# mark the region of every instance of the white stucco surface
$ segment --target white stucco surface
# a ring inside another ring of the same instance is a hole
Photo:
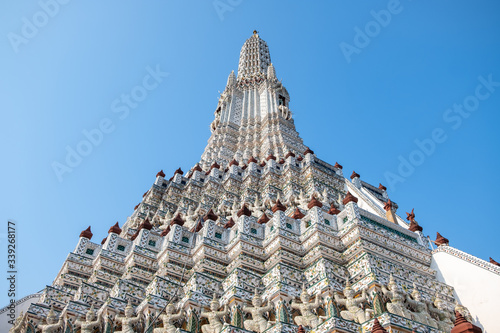
[[[38,294],[33,294],[25,297],[19,300],[15,304],[15,312],[16,318],[22,310],[26,314],[26,312],[31,304],[38,302],[41,295],[40,293],[36,293]],[[9,322],[12,318],[8,315],[11,313],[10,308],[4,306],[0,311],[0,332],[8,332],[12,326]]]
[[[456,297],[462,305],[468,308],[475,321],[474,324],[482,328],[484,333],[495,333],[500,332],[500,272],[500,267],[491,264],[483,260],[474,257],[453,248],[447,247],[444,252],[441,248],[433,252],[431,267],[437,271],[437,279],[449,285],[453,286]]]

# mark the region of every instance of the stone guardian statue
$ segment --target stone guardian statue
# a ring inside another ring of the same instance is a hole
[[[262,306],[262,301],[258,293],[257,288],[255,288],[255,294],[252,300],[253,307],[244,307],[243,311],[247,313],[251,313],[253,319],[244,321],[244,326],[246,330],[255,331],[253,332],[261,333],[270,327],[272,323],[265,319],[263,314],[273,309],[273,305],[269,303],[266,307]]]
[[[138,333],[139,331],[138,329],[134,330],[134,325],[138,323],[139,322],[141,318],[141,314],[139,314],[135,317],[133,317],[134,313],[134,309],[129,299],[127,306],[125,308],[124,312],[125,316],[118,316],[117,315],[116,320],[121,322],[122,326],[122,330],[121,331],[117,331],[114,333]]]
[[[42,333],[54,333],[56,332],[63,326],[64,320],[66,313],[66,309],[64,309],[59,318],[59,321],[56,321],[56,316],[53,309],[52,305],[49,312],[47,315],[46,320],[47,324],[38,326],[41,330]]]
[[[454,317],[452,313],[448,310],[445,304],[441,299],[437,293],[436,294],[434,305],[435,305],[437,309],[432,312],[436,313],[439,319],[438,323],[438,327],[439,329],[447,332],[451,330],[453,327],[453,322],[452,318]]]
[[[174,308],[175,308],[173,304],[168,304],[165,310],[165,314],[161,314],[160,317],[163,323],[163,327],[161,328],[156,328],[152,331],[155,333],[175,333],[176,329],[177,329],[175,325],[174,324],[175,321],[181,319],[185,314],[184,310],[179,311],[179,313],[175,314],[174,313]]]
[[[415,283],[413,283],[413,289],[411,293],[412,298],[406,295],[407,302],[412,305],[415,311],[412,312],[413,320],[432,327],[437,328],[437,322],[430,316],[426,302],[422,298],[420,293],[417,288]]]
[[[395,281],[393,276],[391,273],[387,288],[384,286],[382,286],[382,291],[384,295],[390,298],[390,302],[386,304],[387,309],[389,312],[399,316],[404,317],[408,319],[412,319],[411,311],[409,311],[404,303],[405,295]]]
[[[321,306],[321,301],[320,296],[321,295],[317,294],[314,303],[310,303],[311,297],[308,293],[305,287],[305,284],[303,284],[302,291],[301,296],[300,294],[301,303],[292,302],[291,308],[300,310],[301,315],[294,318],[296,325],[301,325],[305,327],[314,328],[318,326],[321,322],[318,316],[311,312]]]
[[[21,333],[25,322],[26,320],[27,314],[23,314],[22,310],[19,316],[18,316],[14,322],[13,326],[9,329],[9,333]]]
[[[216,311],[219,309],[220,305],[216,297],[216,294],[214,293],[213,299],[210,303],[210,310],[212,311],[206,312],[202,312],[201,315],[202,319],[203,317],[208,318],[209,324],[202,325],[201,330],[202,328],[202,333],[218,333],[223,329],[223,324],[220,318],[230,313],[226,304],[223,311]]]
[[[348,278],[347,278],[345,287],[343,291],[345,298],[340,298],[335,293],[335,300],[339,305],[343,305],[348,309],[340,312],[340,316],[344,319],[356,322],[356,323],[360,324],[370,319],[372,314],[373,310],[369,309],[363,310],[361,304],[367,300],[366,290],[364,288],[362,291],[362,297],[354,298],[356,293],[351,287]]]
[[[107,310],[105,306],[102,311],[100,311],[96,319],[93,304],[86,314],[86,316],[85,321],[77,320],[75,323],[76,326],[80,326],[81,328],[81,333],[93,333],[96,326],[100,325],[102,317],[103,312]]]

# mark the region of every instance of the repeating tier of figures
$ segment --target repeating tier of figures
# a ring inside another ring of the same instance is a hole
[[[237,320],[230,315],[235,316],[239,313],[230,311],[227,304],[222,307],[215,294],[207,309],[200,312],[199,329],[188,329],[192,332],[209,333],[218,333],[230,324],[252,332],[261,333],[273,326],[276,322],[288,322],[310,329],[315,328],[329,318],[335,317],[361,324],[385,312],[409,319],[448,333],[452,328],[455,315],[437,294],[433,302],[425,301],[415,285],[410,294],[406,293],[400,288],[391,275],[387,286],[372,288],[369,293],[366,289],[357,292],[351,286],[348,279],[342,292],[330,290],[324,298],[320,294],[310,295],[303,285],[299,300],[292,300],[287,304],[280,297],[276,303],[268,301],[266,305],[256,287],[251,304],[239,308],[244,315]],[[124,309],[124,315],[108,316],[107,304],[103,305],[96,313],[92,305],[84,318],[75,320],[72,325],[74,330],[67,329],[67,310],[63,309],[58,319],[52,307],[47,315],[44,323],[39,323],[36,328],[36,332],[49,333],[78,331],[82,333],[105,332],[137,333],[141,332],[166,333],[176,333],[188,316],[183,309],[176,311],[180,304],[168,304],[162,313],[152,314],[148,311],[136,314],[130,301]],[[26,325],[27,314],[21,314],[16,320],[9,333],[36,333]],[[460,312],[465,319],[472,323],[472,318],[468,310],[456,302],[454,310]]]

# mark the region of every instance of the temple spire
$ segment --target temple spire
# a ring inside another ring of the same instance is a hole
[[[267,79],[272,81],[277,80],[276,73],[275,69],[272,63],[269,64],[267,71]]]
[[[228,76],[227,85],[228,88],[234,86],[236,82],[236,77],[234,71],[235,70],[231,71],[230,75]]]
[[[267,43],[261,39],[256,30],[254,30],[253,35],[246,40],[241,50],[238,68],[238,80],[249,78],[256,76],[265,76],[267,72],[267,69],[271,62],[269,50]]]
[[[241,49],[237,75],[233,71],[229,75],[225,89],[220,95],[214,114],[214,119],[210,125],[212,134],[199,163],[205,168],[215,162],[226,168],[233,158],[240,162],[253,156],[261,162],[272,153],[276,162],[280,161],[287,152],[305,152],[304,156],[313,152],[305,146],[296,129],[292,117],[293,113],[290,104],[290,95],[282,83],[276,77],[276,71],[271,61],[267,43],[261,39],[256,30],[250,37],[246,40]],[[302,156],[296,160],[301,161]]]

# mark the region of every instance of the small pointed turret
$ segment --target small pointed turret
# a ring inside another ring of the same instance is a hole
[[[354,178],[360,178],[360,175],[354,171],[353,171],[350,177],[352,181]]]
[[[307,206],[310,209],[314,207],[318,207],[320,208],[324,205],[319,201],[318,201],[314,195],[313,195]]]
[[[343,200],[343,204],[345,205],[350,202],[354,202],[356,203],[358,202],[358,198],[355,197],[348,191],[344,199]]]
[[[276,160],[276,158],[271,152],[266,159],[266,161],[268,161],[272,159],[272,160]]]
[[[314,151],[309,148],[308,147],[304,153],[304,157],[305,156],[309,154],[314,154]]]
[[[277,199],[275,204],[272,208],[273,213],[276,213],[276,211],[281,211],[285,212],[286,211],[286,207],[281,203],[279,199]]]
[[[235,224],[234,220],[231,217],[224,226],[225,229],[229,229],[233,227]]]
[[[371,333],[387,333],[387,332],[380,323],[378,319],[379,318],[375,318],[374,321],[371,331]]]
[[[456,318],[454,323],[454,327],[452,329],[450,333],[481,333],[482,329],[478,327],[467,321],[459,311],[455,311],[455,314]]]
[[[410,221],[409,230],[415,232],[419,231],[422,232],[423,230],[424,229],[420,226],[419,225],[415,219],[414,209],[412,209],[411,213],[406,212],[407,216],[406,220]]]
[[[397,224],[397,221],[395,213],[395,208],[391,200],[390,199],[385,203],[384,208],[385,211],[386,209],[386,216],[387,220],[396,224]]]
[[[120,234],[122,230],[119,226],[118,222],[116,222],[115,225],[112,226],[108,231],[108,233],[114,233],[119,235]]]
[[[359,189],[361,189],[361,186],[360,175],[354,171],[353,171],[351,176],[350,177],[354,186],[355,186]]]
[[[340,209],[339,211],[334,204],[335,203],[332,203],[330,208],[328,212],[328,214],[334,215],[338,215],[340,213]]]
[[[301,212],[299,208],[297,207],[291,217],[294,219],[302,219],[305,215]]]
[[[215,168],[216,169],[220,169],[220,165],[216,162],[215,162],[211,165],[210,170],[211,170]]]
[[[272,63],[268,66],[267,71],[267,79],[272,81],[277,80],[276,73],[275,69]]]
[[[232,71],[231,72],[228,77],[227,84],[228,89],[229,87],[233,87],[235,85],[236,81],[236,76],[234,72],[234,70]]]
[[[262,213],[264,214],[258,219],[257,223],[261,224],[265,224],[270,220],[268,216],[267,217],[266,213]]]
[[[215,221],[218,219],[218,216],[214,213],[212,209],[210,209],[204,217],[203,216],[204,221],[210,220]]]
[[[493,264],[497,266],[500,266],[500,263],[496,262],[493,258],[489,257],[489,261],[492,265]]]
[[[170,231],[170,225],[168,225],[167,228],[162,231],[160,235],[163,237],[165,237]]]
[[[238,218],[239,217],[243,215],[247,216],[251,216],[251,211],[247,208],[246,204],[243,204],[241,208],[237,213]]]
[[[151,230],[153,227],[151,223],[149,222],[149,218],[146,218],[139,226],[138,230],[144,229],[149,230]]]
[[[90,240],[91,240],[93,235],[91,231],[91,226],[89,226],[89,227],[80,233],[80,237],[86,238]]]
[[[193,227],[191,231],[194,232],[199,232],[203,227],[202,219],[199,219],[195,226]]]
[[[172,220],[170,224],[171,225],[177,224],[181,226],[184,225],[184,221],[185,222],[181,217],[180,213],[178,213]]]
[[[435,244],[438,246],[444,245],[448,245],[449,244],[449,240],[441,235],[438,231],[437,233],[436,240],[435,239]]]

